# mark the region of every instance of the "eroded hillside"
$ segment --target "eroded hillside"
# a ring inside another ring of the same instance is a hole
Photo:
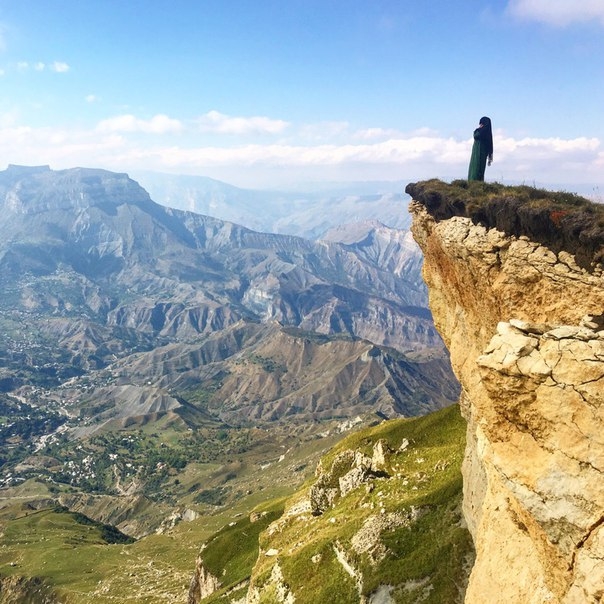
[[[401,413],[402,376],[408,368],[419,377],[431,363],[439,373],[447,373],[448,357],[425,306],[425,288],[418,273],[422,257],[409,235],[377,224],[364,226],[335,240],[315,242],[297,237],[260,233],[213,218],[162,207],[126,175],[81,168],[54,172],[47,167],[10,167],[0,174],[0,202],[4,215],[0,231],[1,302],[0,390],[6,394],[1,405],[14,419],[36,416],[36,423],[26,436],[45,437],[62,425],[80,437],[113,420],[116,426],[143,425],[169,415],[189,426],[224,421],[240,424],[302,413],[317,418],[352,416],[381,398]],[[453,377],[442,391],[406,398],[434,408],[452,400]],[[336,360],[323,379],[317,374],[321,356],[329,348]],[[24,424],[18,420],[4,436],[19,441]],[[332,414],[325,394],[330,391],[341,395]],[[355,400],[350,409],[342,410],[341,399]],[[344,380],[354,382],[349,393],[341,386]],[[366,379],[355,374],[366,366]],[[311,364],[305,375],[301,363]]]

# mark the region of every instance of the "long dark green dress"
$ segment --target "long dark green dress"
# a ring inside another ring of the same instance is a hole
[[[468,174],[468,180],[473,180],[484,181],[485,172],[487,159],[491,150],[490,151],[489,145],[484,135],[486,134],[485,128],[478,128],[474,130],[474,138]]]

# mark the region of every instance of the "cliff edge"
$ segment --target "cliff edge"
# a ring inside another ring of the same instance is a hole
[[[454,370],[462,385],[460,405],[467,422],[467,443],[464,464],[464,513],[475,543],[476,557],[465,598],[466,603],[597,603],[604,598],[604,236],[604,207],[570,194],[484,183],[426,181],[409,185],[414,236],[424,254],[424,277],[429,289],[430,305],[437,328],[449,349]]]

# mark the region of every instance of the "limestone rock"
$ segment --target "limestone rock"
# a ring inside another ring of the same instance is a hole
[[[355,489],[364,482],[367,470],[359,467],[354,467],[349,472],[339,479],[340,496],[344,496],[351,491]]]
[[[282,570],[278,562],[272,568],[270,577],[267,582],[263,587],[263,590],[270,586],[274,588],[274,596],[279,604],[294,604],[295,598],[288,585],[285,583]],[[250,586],[246,600],[247,604],[259,604],[263,601],[261,590],[255,586]]]
[[[597,331],[600,331],[604,329],[604,315],[595,316],[593,315],[585,315],[581,320],[581,326]]]
[[[386,442],[381,440],[375,444],[372,457],[366,455],[359,451],[346,450],[336,456],[329,470],[324,470],[320,463],[315,472],[317,479],[310,489],[309,494],[310,510],[313,515],[320,515],[334,504],[337,497],[342,497],[378,475],[383,475],[387,456],[391,451]]]
[[[381,439],[376,442],[374,446],[371,464],[371,469],[376,472],[384,470],[387,463],[387,459],[392,453],[391,449],[385,440]]]
[[[507,604],[511,602],[526,604],[577,604],[601,602],[604,591],[604,480],[604,341],[602,334],[604,303],[604,280],[601,268],[588,271],[577,266],[575,256],[563,250],[556,253],[524,236],[516,238],[458,216],[436,221],[422,204],[412,202],[413,233],[424,254],[423,274],[429,289],[430,305],[436,325],[450,351],[452,366],[462,385],[461,407],[468,424],[466,454],[464,464],[464,514],[475,541],[476,557],[465,599],[467,604]]]
[[[263,517],[266,516],[267,512],[252,512],[249,517],[249,519],[250,523],[254,523],[258,521]]]
[[[188,598],[188,604],[197,604],[205,598],[209,597],[213,593],[220,588],[220,583],[218,579],[208,572],[204,565],[201,557],[198,557],[196,561],[196,568],[190,584]]]
[[[376,514],[371,516],[364,522],[362,528],[351,538],[351,544],[354,551],[358,554],[368,553],[370,562],[375,565],[387,555],[388,549],[379,537],[386,531],[391,531],[399,527],[408,525],[415,521],[422,515],[423,511],[419,508],[412,507],[407,513],[400,513],[392,512],[385,514]]]

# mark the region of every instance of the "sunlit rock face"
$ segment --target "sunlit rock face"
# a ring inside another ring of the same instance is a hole
[[[467,446],[464,467],[464,512],[475,542],[477,555],[466,596],[466,603],[570,603],[601,602],[604,593],[604,282],[601,263],[579,268],[574,253],[553,250],[523,235],[508,235],[463,216],[434,219],[435,211],[416,201],[411,203],[414,236],[424,254],[424,277],[429,288],[430,304],[437,328],[450,350],[453,368],[462,385],[461,405],[468,423]]]

